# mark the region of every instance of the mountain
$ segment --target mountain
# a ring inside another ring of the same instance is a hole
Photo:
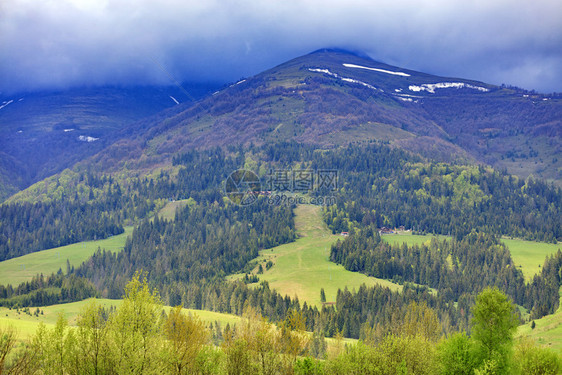
[[[189,103],[215,89],[215,85],[185,85],[185,90],[174,86],[120,87],[83,88],[54,92],[31,93],[0,97],[0,201],[13,193],[62,170],[104,149],[119,137],[118,131],[124,127],[184,102]]]
[[[175,104],[187,95],[178,88],[147,87],[131,89],[109,88],[85,89],[1,99],[3,103],[0,110],[0,198],[4,198],[33,183],[80,162],[92,169],[106,173],[126,171],[143,174],[163,165],[170,165],[174,155],[188,150],[239,144],[245,145],[287,141],[331,147],[356,142],[382,141],[434,160],[451,162],[488,164],[525,178],[531,174],[561,184],[562,178],[561,138],[562,134],[562,101],[560,96],[539,94],[512,87],[492,85],[471,80],[436,76],[389,65],[347,51],[323,49],[295,59],[209,94],[216,86],[187,87],[196,101]]]
[[[119,139],[91,160],[101,170],[118,171],[126,165],[128,169],[144,169],[169,163],[174,154],[196,148],[242,144],[261,144],[284,141],[331,146],[379,140],[435,160],[466,163],[485,163],[523,177],[534,175],[559,183],[562,179],[562,158],[557,158],[561,151],[562,123],[562,101],[560,96],[545,96],[513,87],[498,86],[460,78],[441,77],[388,65],[349,52],[325,49],[294,59],[253,77],[242,80],[197,102],[157,121],[137,123],[122,130]]]

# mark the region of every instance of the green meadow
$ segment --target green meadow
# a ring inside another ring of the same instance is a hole
[[[4,307],[0,307],[0,330],[10,327],[15,329],[20,341],[27,340],[33,337],[36,333],[40,323],[44,323],[47,328],[52,329],[55,325],[58,318],[61,313],[67,318],[71,327],[76,325],[77,319],[79,315],[86,305],[94,301],[98,304],[108,308],[112,306],[118,307],[122,304],[123,300],[97,299],[88,299],[83,301],[71,303],[42,307],[39,308],[40,312],[37,316],[33,315],[37,308],[29,308],[31,315],[27,314],[21,310],[9,309]],[[197,317],[208,326],[217,322],[224,328],[227,324],[232,327],[237,325],[243,323],[245,318],[235,315],[201,310],[187,309],[181,310],[186,314],[190,314]],[[357,343],[357,339],[344,338],[340,344],[333,338],[326,338],[326,342],[329,350],[338,350],[338,345],[353,345]],[[169,312],[171,308],[170,306],[163,306],[164,311]]]
[[[6,285],[7,284],[18,285],[23,282],[30,281],[34,275],[41,274],[48,275],[61,269],[66,273],[67,262],[67,258],[71,266],[78,266],[92,255],[98,248],[114,251],[119,251],[123,249],[127,236],[132,233],[133,226],[125,227],[125,232],[119,235],[113,236],[103,240],[88,241],[36,252],[19,257],[0,262],[0,284]]]
[[[299,238],[294,242],[261,251],[259,256],[256,260],[263,266],[264,274],[259,275],[260,281],[265,280],[269,282],[271,288],[274,288],[283,295],[298,296],[301,303],[305,301],[309,304],[320,305],[320,289],[324,288],[327,302],[335,302],[338,289],[357,289],[363,284],[370,286],[376,284],[386,286],[394,290],[401,290],[402,286],[388,281],[367,276],[363,274],[345,270],[342,266],[329,261],[330,245],[342,237],[338,235],[333,235],[322,219],[321,207],[310,205],[299,205],[295,210],[295,224]],[[267,261],[272,261],[275,265],[266,271]],[[236,279],[242,275],[235,275]]]
[[[400,245],[405,243],[409,246],[426,244],[427,246],[430,242],[431,238],[435,237],[439,239],[446,238],[450,238],[447,236],[421,235],[413,235],[410,233],[405,234],[385,234],[381,236],[382,239],[390,244],[396,244]]]

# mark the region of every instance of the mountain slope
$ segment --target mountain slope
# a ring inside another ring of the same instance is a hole
[[[13,193],[66,168],[102,150],[120,137],[119,130],[142,119],[160,112],[167,108],[178,106],[179,102],[191,102],[193,97],[199,98],[214,88],[214,86],[195,85],[187,86],[191,99],[177,87],[133,87],[129,88],[107,87],[73,89],[65,91],[36,93],[0,98],[0,169],[0,201]]]
[[[126,128],[126,136],[92,159],[99,169],[118,171],[125,165],[131,170],[169,163],[173,154],[195,148],[239,144],[260,144],[287,140],[329,146],[374,140],[382,140],[433,159],[457,162],[484,162],[525,177],[532,174],[552,180],[560,180],[562,176],[562,160],[557,157],[561,151],[562,101],[559,97],[538,95],[515,88],[501,87],[464,79],[440,77],[391,66],[349,53],[335,50],[321,50],[295,59],[248,79],[240,81],[184,110],[155,122]]]

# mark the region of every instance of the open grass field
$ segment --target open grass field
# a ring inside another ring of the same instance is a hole
[[[517,239],[502,239],[501,241],[507,245],[512,255],[513,260],[516,266],[522,270],[527,281],[531,280],[534,275],[539,273],[546,257],[562,248],[562,244],[553,244],[529,241]]]
[[[165,206],[157,213],[159,217],[170,221],[175,219],[175,213],[177,209],[184,206],[189,203],[189,199],[184,199],[186,200],[181,200],[171,201],[167,202]]]
[[[562,305],[560,305],[557,311],[553,314],[534,321],[536,325],[534,329],[531,328],[531,323],[527,323],[519,327],[517,333],[516,337],[529,337],[535,340],[539,344],[544,345],[559,351],[562,351]],[[562,299],[562,287],[559,291]]]
[[[56,322],[61,311],[69,321],[69,325],[75,325],[77,318],[86,305],[90,303],[93,299],[88,299],[83,301],[42,307],[38,308],[43,312],[36,316],[33,314],[37,308],[29,308],[31,315],[26,314],[20,308],[19,312],[14,309],[11,310],[4,307],[0,307],[0,327],[8,326],[12,326],[18,331],[20,338],[26,338],[34,334],[40,322],[42,322],[51,328]],[[208,311],[188,309],[183,309],[184,313],[196,315],[204,322],[208,324],[218,321],[223,327],[229,324],[232,326],[240,322],[242,318],[238,316],[234,315]],[[95,299],[96,303],[107,308],[111,306],[119,307],[123,300],[99,299]],[[168,311],[172,308],[169,306],[164,306],[164,310]]]
[[[388,281],[367,276],[363,274],[348,271],[342,266],[329,261],[330,245],[342,237],[338,235],[332,235],[323,221],[320,207],[311,205],[299,205],[295,211],[295,224],[299,238],[294,242],[278,246],[274,248],[261,251],[260,255],[257,259],[264,269],[264,274],[259,275],[260,280],[267,280],[272,288],[284,295],[293,296],[297,295],[300,301],[320,306],[320,289],[324,288],[327,302],[335,302],[338,289],[358,289],[362,284],[371,285],[378,284],[389,287],[393,290],[401,290],[402,286]],[[270,259],[275,265],[267,271],[265,265]]]
[[[0,262],[0,284],[6,285],[7,284],[18,285],[23,282],[31,280],[33,276],[41,273],[48,275],[61,269],[66,273],[67,258],[72,266],[77,266],[89,258],[99,247],[103,249],[114,251],[120,251],[124,246],[127,236],[132,233],[133,226],[125,227],[125,232],[119,235],[110,237],[104,240],[88,241],[36,252],[19,257]]]

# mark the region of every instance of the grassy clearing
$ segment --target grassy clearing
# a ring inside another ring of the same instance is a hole
[[[42,307],[38,308],[43,312],[36,316],[32,315],[37,308],[29,308],[31,316],[25,313],[20,309],[19,312],[14,309],[11,310],[4,307],[0,307],[0,327],[7,326],[12,326],[18,331],[21,338],[26,338],[34,334],[41,321],[49,327],[54,326],[61,312],[69,321],[69,325],[75,325],[77,318],[86,305],[90,303],[93,299],[88,299],[83,301]],[[242,318],[238,316],[234,315],[215,312],[190,309],[183,309],[183,312],[197,316],[208,325],[217,321],[224,327],[228,324],[232,326],[240,322]],[[122,304],[123,300],[99,299],[95,299],[97,304],[101,305],[108,309],[111,306],[119,307]],[[167,312],[172,308],[169,306],[164,306],[164,310]]]
[[[190,200],[188,199],[184,199],[186,200],[181,200],[171,201],[167,202],[165,206],[158,212],[158,216],[163,219],[169,220],[170,221],[175,219],[175,213],[177,209],[185,206],[190,204]]]
[[[512,255],[515,265],[522,270],[526,280],[531,280],[534,275],[539,273],[546,257],[562,248],[561,244],[553,244],[529,241],[517,239],[502,239],[501,241],[507,245]]]
[[[262,251],[257,259],[264,269],[264,274],[259,275],[260,280],[267,280],[271,287],[284,295],[297,296],[301,302],[305,301],[309,304],[320,305],[320,289],[324,288],[328,302],[335,302],[338,289],[357,289],[363,284],[370,286],[376,284],[386,286],[394,290],[401,290],[402,286],[388,281],[367,276],[363,274],[348,271],[342,266],[329,261],[330,245],[342,237],[338,235],[332,235],[323,221],[320,207],[311,205],[299,205],[295,211],[295,223],[299,237],[295,242]],[[270,260],[275,264],[267,271],[265,265]]]
[[[30,336],[34,335],[41,321],[49,328],[54,326],[60,313],[63,313],[65,317],[69,319],[69,324],[76,325],[76,319],[80,312],[87,304],[91,299],[83,301],[42,307],[38,307],[42,312],[37,316],[33,315],[37,308],[36,307],[30,308],[31,316],[25,313],[21,310],[9,309],[5,307],[0,307],[0,326],[11,326],[15,328],[21,339],[29,338]],[[117,306],[121,304],[122,300],[97,299],[97,302],[108,309],[112,305]]]
[[[132,233],[133,226],[125,227],[125,233],[102,240],[82,242],[37,252],[0,262],[0,284],[6,285],[7,284],[17,285],[23,282],[31,280],[33,276],[42,273],[46,275],[56,272],[60,269],[66,271],[67,258],[72,266],[77,266],[89,258],[99,247],[103,249],[114,251],[119,251],[123,249],[127,236]]]
[[[561,304],[555,313],[544,317],[535,321],[535,328],[531,329],[531,322],[527,323],[519,327],[517,333],[516,337],[529,337],[535,340],[539,344],[547,346],[558,351],[562,350],[562,304]],[[562,302],[562,289],[561,287],[560,292]]]

